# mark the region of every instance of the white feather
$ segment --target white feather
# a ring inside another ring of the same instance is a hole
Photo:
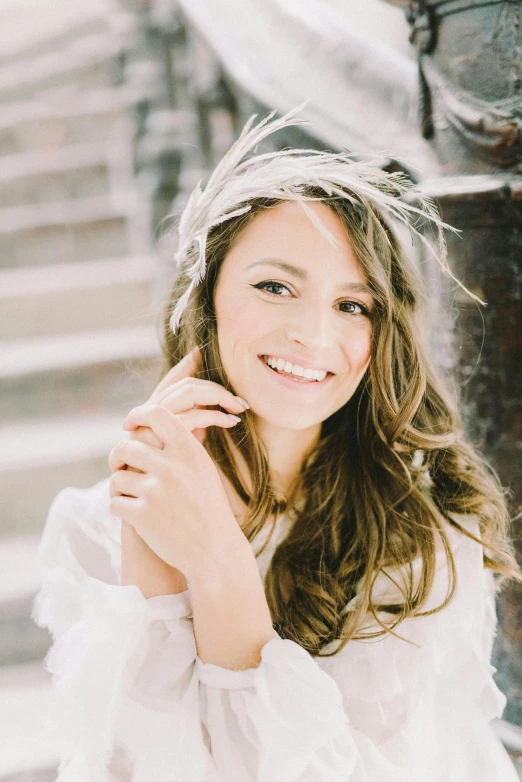
[[[209,231],[214,227],[249,210],[248,201],[258,197],[297,201],[316,226],[331,241],[335,239],[305,202],[322,199],[303,197],[303,188],[308,185],[320,186],[326,193],[354,202],[358,198],[366,200],[384,214],[406,225],[436,257],[444,271],[473,298],[483,304],[479,298],[465,288],[453,274],[448,264],[444,230],[459,231],[442,221],[433,200],[423,195],[402,172],[384,172],[377,163],[383,159],[383,154],[366,160],[353,160],[353,156],[346,151],[335,153],[309,149],[287,149],[247,157],[264,138],[285,127],[309,124],[307,120],[295,116],[307,105],[307,100],[278,119],[274,119],[275,109],[254,126],[255,114],[250,116],[237,139],[216,166],[203,189],[200,180],[192,192],[180,218],[178,228],[179,240],[175,260],[182,264],[194,244],[198,245],[198,257],[187,272],[191,282],[176,304],[169,324],[175,332],[193,290],[204,278],[206,271],[206,244]],[[422,218],[436,227],[439,256],[417,225]]]

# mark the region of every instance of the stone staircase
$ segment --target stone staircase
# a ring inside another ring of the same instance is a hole
[[[119,47],[128,22],[114,0],[93,0],[81,6],[66,0],[45,0],[16,12],[0,8],[0,166],[0,474],[0,725],[0,782],[55,782],[57,762],[56,740],[44,719],[53,699],[49,678],[41,663],[52,639],[29,618],[33,600],[42,581],[35,555],[47,512],[54,495],[65,486],[88,486],[108,474],[107,454],[119,435],[126,411],[148,395],[159,372],[156,306],[160,286],[159,271],[150,241],[151,212],[147,201],[136,196],[132,171],[132,133],[128,107],[136,98],[132,87],[117,83]],[[522,780],[522,740],[519,730],[499,719],[493,727],[508,749]],[[192,174],[186,167],[180,176],[189,191],[200,177],[199,159]],[[141,68],[139,57],[134,69],[135,82],[156,76]],[[183,124],[183,111],[158,115],[176,117],[174,125]],[[229,146],[228,130],[222,151]]]
[[[113,23],[114,4],[101,0],[72,14],[65,3],[53,1],[30,9],[32,27],[42,23],[42,35],[30,28],[0,61],[0,443],[0,718],[3,728],[0,740],[0,780],[49,782],[56,777],[56,752],[43,717],[52,697],[42,661],[52,639],[30,620],[31,603],[41,582],[35,555],[48,508],[57,491],[66,486],[88,486],[108,474],[107,454],[122,432],[122,423],[127,411],[146,397],[159,373],[158,319],[155,313],[158,267],[150,240],[149,206],[135,192],[132,168],[132,127],[129,115],[129,95],[114,79],[114,58],[118,56],[119,39]],[[23,28],[23,20],[0,11],[0,39],[8,39],[5,25]],[[49,23],[48,14],[65,17]]]

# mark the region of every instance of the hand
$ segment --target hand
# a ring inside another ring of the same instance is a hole
[[[217,404],[237,412],[242,412],[245,408],[242,400],[238,405],[238,399],[218,384],[194,378],[200,367],[199,349],[197,345],[187,356],[168,372],[149,398],[149,402],[162,404],[175,413],[198,407],[198,403]],[[187,588],[184,574],[176,568],[168,566],[146,543],[131,524],[122,518],[121,546],[122,550],[121,561],[122,583],[129,583],[138,585],[146,596],[182,591]],[[149,427],[139,427],[128,433],[129,438],[162,449],[163,444]],[[191,431],[199,442],[203,442],[205,437],[205,428],[196,428]],[[122,465],[121,470],[136,471],[132,466]],[[190,379],[198,388],[192,388],[192,398],[190,398]],[[118,493],[112,484],[110,488],[111,497]],[[228,394],[228,404],[223,404]],[[184,380],[184,388],[179,384]],[[226,420],[227,425],[234,425]]]
[[[146,405],[133,409],[127,418],[126,428],[149,427],[164,447],[160,449],[134,440],[124,439],[112,449],[109,460],[113,473],[110,483],[111,500],[110,511],[130,523],[145,542],[166,563],[182,571],[188,578],[216,555],[229,551],[246,541],[233,515],[216,466],[203,446],[192,434],[193,428],[206,426],[213,416],[225,416],[221,412],[196,409],[176,415],[160,405]],[[125,464],[139,472],[121,469]]]
[[[152,551],[130,523],[122,519],[121,532],[121,585],[136,585],[147,599],[158,595],[175,594],[185,591],[188,587],[184,574],[166,563]],[[154,446],[159,442],[149,427],[140,427],[127,434],[129,438]]]
[[[236,424],[235,417],[219,411],[207,410],[203,416],[198,411],[207,406],[218,405],[242,414],[249,405],[245,401],[233,395],[220,384],[193,377],[200,370],[200,360],[199,347],[195,346],[176,366],[172,368],[154,390],[146,404],[159,404],[179,416],[200,443],[204,442],[206,435],[206,426],[219,425],[227,428]],[[136,427],[128,436],[161,449],[163,444],[149,427]],[[119,469],[132,469],[126,464]]]
[[[159,404],[177,415],[187,411],[212,406],[220,406],[236,414],[244,412],[249,405],[219,384],[212,381],[205,380],[194,376],[200,369],[200,358],[198,345],[170,370],[154,390],[146,404]],[[200,443],[204,442],[206,434],[205,428],[210,425],[233,426],[236,422],[229,418],[226,413],[215,411],[217,415],[210,415],[195,419],[199,426],[191,428],[193,434]],[[156,446],[162,447],[156,439]],[[185,417],[185,421],[191,420]]]

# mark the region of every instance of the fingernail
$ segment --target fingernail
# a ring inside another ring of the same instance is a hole
[[[244,406],[247,408],[251,408],[250,407],[249,403],[245,400],[238,396],[234,397]]]
[[[233,420],[235,424],[241,421],[241,418],[235,415],[229,414],[227,414],[229,418]]]

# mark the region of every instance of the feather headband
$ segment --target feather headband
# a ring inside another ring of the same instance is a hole
[[[455,228],[443,222],[432,199],[422,195],[402,172],[384,172],[375,161],[354,161],[348,152],[331,153],[308,149],[288,149],[244,158],[265,138],[283,128],[311,123],[296,116],[309,101],[306,101],[278,119],[274,119],[275,109],[253,127],[257,113],[250,116],[237,139],[218,163],[203,190],[200,180],[191,194],[178,222],[178,248],[174,258],[179,267],[194,246],[198,248],[198,258],[188,270],[190,284],[177,302],[170,318],[170,329],[175,332],[194,289],[203,280],[206,270],[206,245],[208,233],[216,226],[251,209],[248,201],[258,197],[297,201],[317,227],[328,235],[329,241],[335,241],[312,210],[303,202],[321,199],[302,196],[304,186],[315,185],[323,189],[329,196],[336,195],[353,202],[357,199],[375,206],[384,214],[404,224],[434,253],[432,246],[415,226],[413,219],[426,218],[436,227],[439,251],[437,258],[445,273],[477,301],[484,303],[464,287],[451,271],[448,264],[444,228],[457,232]],[[414,206],[413,199],[420,205]]]

